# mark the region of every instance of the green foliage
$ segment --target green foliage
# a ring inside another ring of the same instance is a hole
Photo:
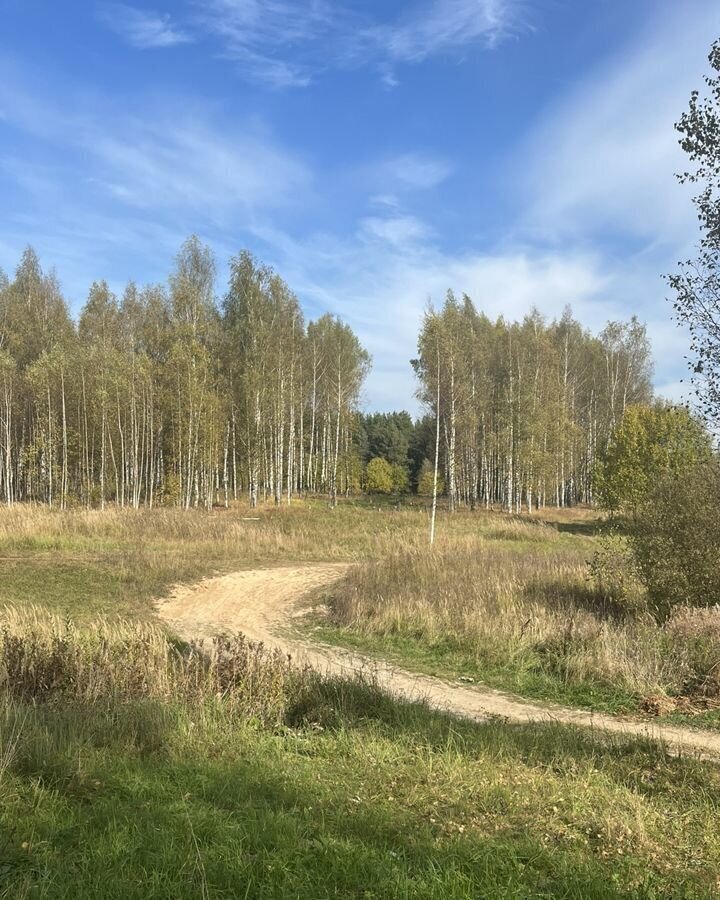
[[[669,276],[668,280],[675,293],[674,307],[678,320],[690,332],[692,357],[690,364],[693,382],[701,409],[708,422],[720,427],[720,318],[717,314],[718,304],[718,262],[720,258],[720,40],[715,40],[708,56],[713,73],[705,79],[708,90],[704,98],[697,89],[692,92],[688,110],[675,126],[681,136],[680,145],[696,168],[679,175],[680,182],[699,186],[700,191],[693,199],[701,232],[697,258],[679,264],[678,273]]]
[[[381,457],[387,460],[392,464],[406,466],[408,461],[409,446],[414,432],[414,424],[408,412],[378,413],[359,416],[359,442],[366,461],[376,457]]]
[[[377,457],[369,461],[366,470],[366,488],[369,493],[389,494],[392,493],[394,485],[393,478],[393,467],[383,458]]]
[[[409,462],[411,482],[413,490],[417,491],[423,463],[434,456],[436,424],[433,416],[425,415],[416,422],[409,449]]]
[[[626,537],[614,531],[607,531],[599,537],[597,548],[588,563],[588,578],[609,611],[621,615],[633,615],[643,612],[647,607],[646,596],[632,549]]]
[[[422,496],[432,496],[433,492],[434,471],[433,466],[428,459],[423,461],[418,480],[418,494]],[[445,484],[441,474],[438,473],[437,491],[439,496],[445,493]]]
[[[595,474],[596,495],[601,504],[610,511],[632,513],[645,501],[659,480],[665,477],[679,478],[700,461],[709,460],[711,453],[711,439],[704,427],[685,408],[657,406],[631,406],[626,409],[624,417],[614,433],[607,449],[600,458]]]
[[[392,488],[394,493],[403,494],[409,492],[409,477],[407,469],[404,465],[394,464],[391,467]]]
[[[716,457],[709,462],[697,465],[678,478],[668,474],[660,480],[646,498],[632,523],[630,537],[636,560],[642,579],[647,587],[651,606],[659,618],[665,618],[674,606],[709,607],[720,602],[720,463]]]

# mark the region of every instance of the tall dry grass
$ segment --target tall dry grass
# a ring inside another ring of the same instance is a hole
[[[720,695],[720,610],[680,611],[661,627],[648,615],[623,616],[608,596],[588,581],[587,554],[559,545],[553,528],[507,524],[526,543],[524,528],[533,528],[538,539],[549,542],[541,552],[516,552],[488,541],[446,541],[433,551],[402,546],[380,562],[354,567],[334,591],[331,608],[335,624],[359,634],[410,639],[420,647],[454,647],[475,658],[480,671],[492,667],[540,672],[568,685],[596,682],[614,686],[637,696],[663,694],[712,697]]]
[[[293,667],[286,656],[245,640],[241,635],[217,637],[207,644],[180,644],[159,627],[151,624],[99,620],[79,629],[69,622],[36,607],[18,609],[7,607],[0,610],[0,697],[4,702],[41,703],[121,704],[144,699],[198,703],[221,699],[228,711],[267,723],[282,721],[289,702],[310,674]]]
[[[173,584],[198,580],[214,573],[291,561],[360,561],[385,558],[398,545],[419,550],[427,546],[429,519],[425,508],[396,509],[349,503],[330,510],[325,502],[310,500],[277,507],[267,506],[252,510],[243,503],[215,511],[167,509],[50,510],[43,507],[18,506],[0,509],[0,603],[39,603],[57,611],[70,613],[76,621],[102,615],[152,619],[152,598],[166,594]],[[513,520],[497,514],[459,512],[451,517],[444,513],[439,524],[439,542],[476,541],[484,531],[493,539],[514,544],[534,543],[538,549],[561,536],[555,529],[535,522]]]

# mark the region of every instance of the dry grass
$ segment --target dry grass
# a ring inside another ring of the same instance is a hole
[[[420,550],[427,546],[429,518],[423,506],[398,509],[345,502],[333,510],[320,500],[307,500],[280,507],[267,506],[253,511],[243,504],[208,512],[173,509],[134,510],[126,509],[56,511],[41,507],[17,506],[11,509],[0,508],[0,603],[37,603],[81,622],[94,616],[150,619],[152,614],[151,598],[166,594],[173,584],[260,564],[306,561],[358,561],[381,559],[398,546]],[[539,522],[509,518],[501,514],[460,512],[451,517],[442,512],[439,521],[440,541],[452,546],[455,541],[475,543],[483,532],[519,550],[530,543],[540,551],[552,541],[563,543],[569,536]]]
[[[344,560],[360,562],[334,596],[334,624],[345,637],[403,641],[429,653],[435,666],[449,673],[471,667],[477,677],[522,692],[594,705],[598,687],[606,694],[605,708],[631,703],[653,694],[712,698],[720,692],[720,649],[705,620],[679,615],[662,627],[641,616],[621,618],[615,598],[604,583],[589,584],[587,563],[596,548],[596,514],[590,509],[546,510],[540,515],[516,517],[482,511],[441,512],[435,549],[428,551],[428,510],[421,505],[399,509],[346,502],[333,511],[319,499],[251,511],[244,504],[211,512],[168,509],[58,512],[39,507],[18,507],[0,512],[0,600],[18,606],[37,604],[80,622],[100,617],[131,620],[118,628],[138,628],[142,646],[154,647],[152,599],[168,592],[172,584],[253,565],[302,560]],[[591,684],[593,695],[573,698],[573,690]]]
[[[529,548],[520,553],[493,544],[499,529],[494,529],[481,540],[444,541],[434,552],[401,547],[381,562],[355,567],[333,593],[332,613],[335,624],[356,634],[417,643],[418,647],[435,648],[437,662],[445,655],[450,669],[456,656],[472,657],[480,676],[500,670],[533,673],[555,679],[571,692],[573,687],[592,683],[618,689],[632,698],[660,694],[709,698],[720,694],[720,610],[682,611],[661,627],[648,616],[622,617],[612,599],[588,581],[587,553],[558,545],[558,533],[547,526],[523,526],[537,529],[538,539],[547,542],[540,552]],[[508,527],[520,531],[520,523]]]
[[[321,506],[261,511],[260,522],[243,522],[244,509],[212,515],[171,511],[55,514],[41,509],[0,513],[0,553],[21,556],[5,564],[0,592],[16,591],[20,602],[0,611],[0,897],[101,897],[110,900],[247,896],[312,898],[330,896],[439,898],[560,896],[572,898],[716,896],[718,884],[717,771],[691,759],[669,759],[659,745],[611,740],[597,744],[591,735],[557,726],[514,727],[495,721],[476,727],[414,705],[398,704],[369,684],[293,670],[286,659],[237,639],[222,639],[203,649],[176,643],[151,621],[150,597],[167,582],[221,568],[292,559],[371,559],[353,571],[337,597],[336,616],[357,631],[412,635],[416,645],[463,640],[477,656],[492,651],[518,666],[550,660],[569,679],[616,664],[630,682],[652,671],[650,646],[657,650],[656,669],[664,673],[663,639],[695,649],[720,629],[720,614],[678,614],[663,630],[648,622],[616,622],[584,580],[584,562],[594,546],[587,534],[484,513],[443,518],[435,551],[427,552],[426,512],[344,508],[331,513]],[[135,595],[136,619],[96,618],[96,610],[121,605],[115,583]],[[62,609],[72,595],[87,618],[87,628],[47,609]],[[61,567],[74,574],[59,597]]]
[[[281,653],[269,651],[238,636],[218,636],[208,645],[183,645],[173,641],[159,626],[143,623],[98,620],[82,630],[37,607],[21,608],[0,609],[0,695],[6,702],[37,703],[102,703],[120,704],[144,699],[198,703],[217,699],[241,716],[269,723],[282,721],[290,701],[309,674],[295,669]]]

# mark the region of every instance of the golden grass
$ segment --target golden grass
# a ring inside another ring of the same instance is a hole
[[[162,673],[169,671],[163,639],[150,626],[153,598],[167,592],[173,583],[195,580],[212,573],[284,561],[343,560],[359,562],[333,594],[334,624],[349,634],[381,637],[398,636],[439,653],[444,645],[474,660],[480,674],[501,669],[537,673],[566,686],[596,681],[640,697],[656,693],[712,697],[720,680],[720,652],[717,641],[707,641],[707,627],[679,627],[677,617],[662,627],[642,616],[622,619],[603,585],[588,583],[588,566],[598,539],[591,535],[598,515],[590,509],[554,510],[519,517],[484,511],[440,512],[435,548],[428,548],[428,510],[422,505],[397,508],[343,502],[332,511],[323,500],[309,500],[251,510],[244,504],[208,512],[171,509],[137,510],[125,509],[56,511],[24,506],[0,510],[0,600],[19,606],[35,603],[70,615],[77,621],[116,615],[133,619],[117,627],[140,629],[135,635],[150,654],[159,640]]]
[[[244,717],[270,722],[282,721],[289,698],[308,675],[292,667],[283,653],[266,651],[262,646],[247,642],[242,636],[221,636],[206,644],[180,644],[172,640],[160,626],[139,622],[95,620],[88,627],[80,629],[43,609],[31,606],[22,608],[6,607],[0,610],[0,696],[4,701],[82,703],[108,702],[118,704],[145,699],[198,703],[218,698]]]
[[[621,618],[610,599],[588,580],[587,554],[570,547],[559,547],[557,533],[546,526],[537,527],[539,533],[549,532],[542,553],[529,550],[519,553],[493,543],[500,529],[493,529],[479,540],[444,541],[432,552],[405,547],[396,550],[382,561],[353,568],[333,593],[332,612],[336,625],[360,634],[411,639],[420,646],[459,649],[474,658],[479,669],[517,668],[547,674],[569,685],[592,681],[615,686],[629,693],[644,696],[656,693],[714,696],[719,690],[720,644],[715,638],[720,631],[720,610],[704,611],[701,616],[683,610],[661,627],[647,614]],[[520,523],[509,526],[520,531]]]

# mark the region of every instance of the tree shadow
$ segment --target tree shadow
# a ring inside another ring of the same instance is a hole
[[[633,611],[626,606],[615,601],[610,597],[589,584],[570,583],[560,580],[538,581],[525,586],[523,593],[526,600],[539,603],[551,610],[565,613],[571,616],[574,611],[582,610],[602,621],[610,621],[616,623],[626,622],[633,617]]]
[[[543,842],[542,824],[521,826],[501,794],[478,800],[475,826],[465,824],[474,807],[444,797],[441,788],[418,796],[411,785],[382,784],[355,762],[356,770],[336,746],[326,746],[325,736],[314,733],[303,742],[303,734],[289,736],[286,753],[297,761],[273,759],[243,747],[220,758],[163,759],[161,755],[125,761],[91,805],[61,788],[73,822],[47,835],[58,855],[48,860],[44,877],[62,878],[53,868],[68,864],[75,870],[77,896],[145,898],[215,896],[286,897],[448,898],[557,896],[589,900],[626,895],[619,889],[608,890],[608,867],[593,856]],[[78,864],[85,847],[114,831],[129,838],[122,848],[122,869],[110,868],[114,881],[112,891],[103,889],[100,870]],[[153,881],[143,884],[137,878],[149,864],[152,859]],[[406,790],[414,796],[408,803],[403,795],[394,803],[392,796]]]
[[[599,534],[607,524],[604,519],[598,518],[584,521],[566,522],[561,522],[548,520],[543,523],[556,529],[558,532],[582,536],[592,537]]]
[[[659,745],[616,736],[605,736],[554,724],[513,725],[497,720],[478,725],[431,710],[423,703],[397,703],[372,684],[318,680],[313,693],[299,697],[287,720],[295,722],[270,739],[252,728],[220,719],[218,730],[171,751],[177,737],[174,716],[158,717],[155,703],[135,712],[124,722],[88,707],[74,732],[67,732],[72,717],[55,708],[46,709],[38,726],[61,733],[69,777],[52,777],[53,791],[63,804],[62,822],[38,821],[37,836],[53,848],[36,875],[63,884],[72,875],[78,896],[189,900],[198,896],[423,898],[528,897],[602,898],[628,895],[608,882],[611,869],[589,851],[546,842],[542,823],[521,822],[503,794],[503,772],[516,765],[574,779],[586,769],[634,791],[650,794],[672,793],[679,777],[686,789],[708,790],[707,767],[668,758]],[[431,789],[407,781],[430,750],[467,761],[467,772],[501,768],[486,790],[468,774],[474,800],[470,804],[447,798],[441,780]],[[47,771],[46,750],[26,772],[35,776]],[[85,746],[93,734],[92,745],[101,751],[94,761]],[[83,778],[78,781],[78,755],[85,759]],[[359,739],[342,740],[345,731],[359,732]],[[15,847],[18,866],[29,857]],[[153,734],[127,740],[148,727]],[[112,889],[103,882],[106,873],[112,877]],[[83,753],[72,752],[73,740]]]

